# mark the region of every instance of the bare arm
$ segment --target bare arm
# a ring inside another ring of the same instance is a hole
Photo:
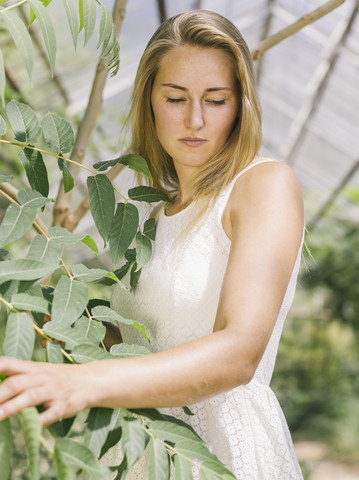
[[[212,395],[250,381],[266,347],[276,320],[297,254],[303,231],[303,210],[300,192],[293,174],[287,167],[279,164],[264,164],[254,168],[241,177],[235,186],[224,216],[224,227],[233,242],[221,293],[215,326],[212,334],[169,350],[143,357],[95,362],[83,365],[53,365],[2,358],[0,362],[0,372],[11,376],[0,387],[0,403],[4,418],[27,406],[43,403],[49,408],[40,415],[44,424],[49,424],[61,418],[74,415],[83,409],[94,406],[139,408],[144,407],[160,407],[190,404]]]

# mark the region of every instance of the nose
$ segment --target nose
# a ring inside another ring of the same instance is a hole
[[[204,124],[203,108],[200,101],[192,101],[194,102],[189,102],[188,107],[188,109],[186,117],[186,128],[190,129],[191,130],[198,130],[202,128]]]

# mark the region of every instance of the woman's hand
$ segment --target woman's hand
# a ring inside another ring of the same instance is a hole
[[[40,414],[41,423],[46,426],[64,418],[71,417],[91,406],[92,392],[96,391],[95,381],[89,367],[85,365],[54,364],[19,360],[14,358],[6,357],[0,357],[0,373],[9,377],[0,384],[0,421],[27,407],[39,405],[44,405],[47,409]]]

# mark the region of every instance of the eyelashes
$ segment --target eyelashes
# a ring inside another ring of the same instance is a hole
[[[186,101],[186,99],[180,98],[173,98],[167,97],[166,102],[176,104],[181,103]],[[215,106],[225,105],[225,100],[206,100],[206,102]]]

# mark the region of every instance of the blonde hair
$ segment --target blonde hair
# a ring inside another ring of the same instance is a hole
[[[157,137],[151,103],[152,86],[164,55],[174,48],[186,45],[224,50],[231,61],[237,81],[240,101],[239,113],[231,134],[223,148],[212,158],[199,168],[193,183],[194,200],[206,197],[215,198],[231,181],[234,177],[254,159],[260,147],[261,141],[261,118],[260,107],[256,92],[252,60],[248,47],[238,29],[226,18],[214,12],[202,10],[196,10],[177,15],[167,20],[159,27],[150,40],[144,52],[139,65],[134,86],[130,116],[132,139],[130,151],[141,155],[147,160],[153,179],[153,186],[163,190],[171,196],[178,191],[178,178],[171,158],[162,147]]]

